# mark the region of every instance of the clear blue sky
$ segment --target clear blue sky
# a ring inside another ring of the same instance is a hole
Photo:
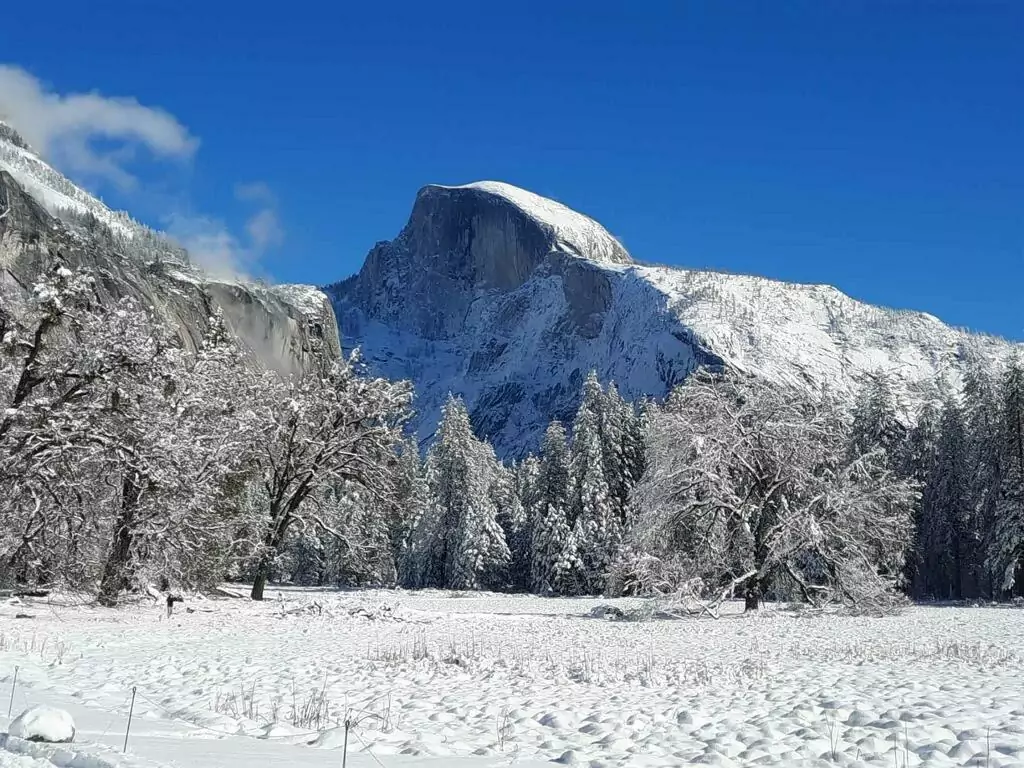
[[[554,197],[598,219],[641,260],[755,273],[788,280],[831,283],[855,297],[883,304],[926,310],[959,325],[1024,339],[1024,1],[831,2],[478,2],[111,2],[9,3],[0,28],[0,60],[24,67],[60,93],[95,90],[167,109],[202,141],[188,168],[172,172],[195,208],[241,227],[246,213],[231,191],[236,183],[263,180],[277,196],[286,239],[261,260],[276,279],[326,284],[354,272],[373,243],[398,233],[420,185],[496,178]],[[132,196],[105,189],[107,201],[133,207]]]

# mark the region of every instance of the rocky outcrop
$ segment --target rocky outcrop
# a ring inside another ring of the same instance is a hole
[[[53,215],[20,181],[0,163],[0,280],[13,281],[27,289],[42,271],[57,262],[87,269],[97,277],[97,293],[110,301],[129,296],[152,310],[177,329],[186,346],[194,348],[202,337],[211,314],[219,307],[232,329],[264,364],[286,372],[300,369],[324,358],[341,354],[336,324],[329,301],[320,291],[308,286],[270,286],[210,278],[189,264],[178,249],[153,247],[157,240],[142,233],[118,232],[91,217],[88,225],[69,223]],[[148,239],[144,249],[132,238]]]
[[[502,183],[484,182],[460,187],[427,186],[418,193],[408,224],[394,240],[375,245],[359,274],[328,288],[346,346],[360,346],[367,361],[382,375],[411,379],[417,387],[417,430],[422,441],[429,440],[449,391],[465,397],[478,433],[492,439],[501,455],[512,456],[535,449],[550,418],[571,419],[585,373],[595,368],[603,381],[614,380],[627,397],[662,396],[699,366],[729,367],[811,388],[825,387],[851,395],[864,377],[880,372],[890,375],[908,415],[941,387],[958,388],[962,369],[976,360],[997,360],[1011,348],[1001,340],[955,330],[927,314],[889,310],[857,302],[828,286],[788,284],[756,277],[638,265],[602,226],[564,206]]]

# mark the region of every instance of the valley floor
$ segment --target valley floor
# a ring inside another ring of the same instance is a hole
[[[1024,766],[1024,610],[1008,607],[916,607],[888,618],[815,615],[770,608],[755,616],[628,622],[590,618],[591,608],[609,601],[434,592],[272,590],[263,604],[241,599],[194,600],[178,606],[171,620],[152,602],[110,611],[64,598],[0,605],[0,705],[8,703],[15,666],[19,667],[13,715],[31,703],[50,703],[70,710],[80,730],[74,748],[41,747],[10,739],[0,751],[0,766],[95,768],[112,765],[235,768],[246,766],[339,766],[349,717],[348,766],[537,767],[552,762],[599,766],[739,765]],[[137,692],[128,756],[120,754],[133,686]],[[636,603],[610,601],[627,609]]]

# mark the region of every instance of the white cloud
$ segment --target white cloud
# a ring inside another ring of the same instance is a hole
[[[132,97],[106,97],[95,92],[59,94],[20,67],[0,64],[0,119],[10,123],[33,148],[53,166],[87,184],[110,182],[127,191],[144,192],[130,169],[142,150],[162,159],[191,160],[200,142],[176,117],[162,109],[144,106]],[[193,261],[217,276],[232,277],[260,274],[259,259],[270,249],[282,244],[284,237],[276,197],[266,183],[258,181],[234,186],[235,199],[252,207],[241,234],[235,235],[221,218],[189,212],[188,205],[163,216],[162,223],[168,233],[189,251]]]
[[[73,175],[81,175],[112,182],[123,188],[133,187],[137,180],[126,167],[141,147],[159,157],[171,159],[190,159],[196,151],[200,142],[175,117],[162,109],[143,106],[135,98],[107,97],[94,93],[57,94],[32,75],[17,66],[0,65],[0,118],[10,122],[38,153]]]
[[[279,245],[283,242],[284,234],[276,209],[265,207],[249,218],[246,224],[246,230],[254,247],[263,250]]]
[[[212,274],[222,277],[251,276],[259,271],[259,261],[266,251],[281,244],[284,239],[284,231],[279,219],[276,198],[264,182],[235,185],[235,196],[239,201],[256,204],[259,208],[246,221],[244,238],[234,235],[223,221],[212,217],[176,213],[166,217],[167,232],[182,244],[188,251],[193,261]]]
[[[235,194],[237,199],[244,202],[251,202],[261,207],[246,221],[245,228],[253,247],[261,251],[280,245],[284,238],[284,232],[278,215],[276,198],[266,183],[259,181],[236,185]]]

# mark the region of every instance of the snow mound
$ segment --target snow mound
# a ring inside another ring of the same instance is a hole
[[[460,186],[439,187],[443,189],[470,189],[502,198],[542,225],[552,230],[557,240],[564,246],[581,256],[605,262],[627,264],[631,262],[628,252],[602,225],[587,216],[553,200],[503,182],[493,181],[480,181]]]
[[[26,710],[13,721],[9,728],[9,735],[29,741],[53,743],[68,743],[73,741],[75,734],[75,727],[71,715],[66,711],[53,707],[41,705],[37,705]]]

